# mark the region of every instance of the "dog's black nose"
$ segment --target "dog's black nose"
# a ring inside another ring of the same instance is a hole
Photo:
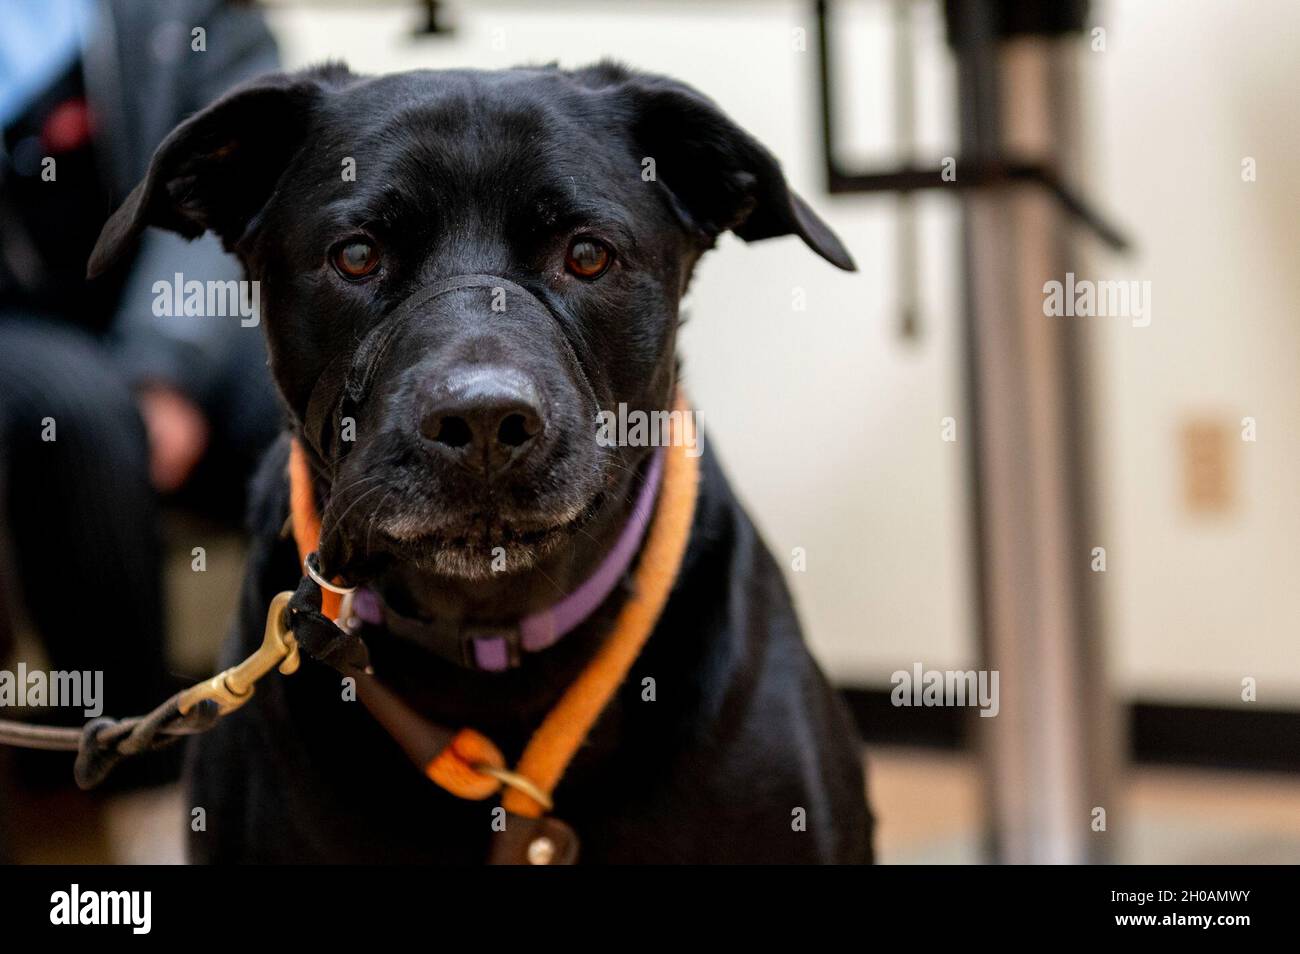
[[[420,433],[436,450],[484,477],[492,477],[506,470],[535,444],[546,426],[537,390],[528,376],[512,369],[488,366],[454,370],[426,394],[419,421]]]

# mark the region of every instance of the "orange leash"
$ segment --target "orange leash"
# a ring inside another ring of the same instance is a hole
[[[682,563],[693,519],[699,480],[699,458],[688,455],[681,437],[681,419],[688,411],[684,398],[678,394],[670,446],[665,448],[664,473],[657,505],[634,576],[633,592],[622,607],[611,634],[536,730],[513,773],[505,771],[505,760],[493,742],[473,729],[462,729],[425,768],[425,775],[452,794],[477,801],[493,796],[508,784],[501,803],[509,813],[537,818],[550,808],[550,797],[582,743],[635,661],[660,616]],[[313,483],[305,452],[296,440],[292,443],[289,464],[291,516],[295,539],[301,560],[316,549],[322,524],[315,505]],[[322,589],[322,613],[331,620],[340,614],[340,596]]]

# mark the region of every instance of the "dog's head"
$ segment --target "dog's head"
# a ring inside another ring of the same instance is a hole
[[[89,267],[93,275],[118,259],[141,228],[153,225],[193,237],[210,230],[239,255],[259,289],[273,372],[296,428],[324,480],[330,567],[397,559],[443,576],[474,580],[500,568],[526,570],[600,514],[623,507],[646,447],[601,447],[595,439],[597,412],[620,406],[648,412],[672,406],[679,304],[697,259],[727,229],[747,240],[794,234],[839,268],[854,268],[842,244],[786,183],[774,157],[702,95],[680,83],[605,64],[575,71],[543,68],[488,72],[418,72],[370,78],[334,66],[263,78],[238,89],[181,125],[160,145],[146,177],[107,224]]]

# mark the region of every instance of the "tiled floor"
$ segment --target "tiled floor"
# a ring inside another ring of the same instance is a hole
[[[1128,835],[1119,841],[1121,863],[1300,863],[1300,776],[1276,776],[1151,767],[1132,770],[1124,779],[1122,810],[1130,820]],[[83,862],[180,863],[186,814],[178,786],[130,794],[98,797],[70,791],[25,794],[7,804],[6,826],[16,859],[27,862]],[[967,757],[920,750],[876,748],[870,755],[872,804],[878,818],[877,849],[881,863],[969,863],[979,861],[980,803],[975,762]]]

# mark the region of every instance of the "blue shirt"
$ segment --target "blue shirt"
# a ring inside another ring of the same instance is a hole
[[[80,55],[94,15],[92,0],[4,0],[0,15],[0,127],[7,127],[38,96],[73,64]]]

